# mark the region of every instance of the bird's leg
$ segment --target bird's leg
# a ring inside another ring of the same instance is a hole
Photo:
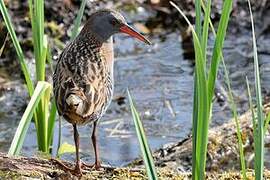
[[[74,169],[71,168],[67,166],[60,161],[56,159],[52,159],[65,170],[71,172],[73,174],[80,176],[82,175],[81,164],[79,154],[79,135],[76,124],[73,124],[74,134],[74,138],[76,150],[76,164]]]
[[[96,134],[96,130],[97,122],[96,120],[93,125],[93,129],[91,139],[92,139],[92,143],[94,148],[95,156],[95,168],[97,169],[101,167],[101,165],[99,157],[99,152],[97,144]]]
[[[82,174],[81,169],[81,165],[79,153],[79,141],[80,143],[79,139],[79,135],[76,124],[73,124],[74,133],[74,137],[76,150],[76,165],[74,171],[78,173],[78,174]]]
[[[83,166],[89,167],[91,168],[95,167],[94,168],[97,170],[102,167],[100,162],[99,155],[99,151],[97,145],[96,130],[97,125],[97,121],[96,120],[93,124],[92,137],[91,135],[92,143],[94,148],[95,158],[95,164],[91,165],[88,165],[82,162]]]

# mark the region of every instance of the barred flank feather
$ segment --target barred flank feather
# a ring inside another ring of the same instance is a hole
[[[71,123],[82,124],[98,120],[103,114],[107,108],[111,100],[113,91],[113,71],[112,73],[113,65],[113,52],[112,41],[101,43],[97,40],[93,34],[89,33],[87,34],[79,34],[77,38],[64,49],[58,60],[54,76],[54,92],[59,113],[65,117],[65,119]]]

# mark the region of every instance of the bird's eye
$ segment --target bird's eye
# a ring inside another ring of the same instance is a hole
[[[111,19],[110,21],[110,25],[111,23],[114,27],[117,23],[117,20],[113,19]]]

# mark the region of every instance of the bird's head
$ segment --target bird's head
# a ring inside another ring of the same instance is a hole
[[[128,25],[124,17],[118,12],[111,10],[106,10],[108,9],[104,10],[100,10],[92,14],[85,25],[83,31],[89,31],[95,34],[99,38],[103,41],[107,41],[113,34],[119,33],[123,33],[127,34],[144,42],[148,44],[152,43],[148,40],[142,35]]]

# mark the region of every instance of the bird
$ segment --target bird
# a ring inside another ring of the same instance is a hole
[[[72,124],[73,130],[76,153],[76,161],[75,168],[71,169],[59,161],[58,162],[61,166],[72,173],[79,175],[82,175],[82,166],[86,164],[81,162],[79,154],[79,135],[77,127],[91,123],[93,128],[91,138],[95,155],[95,163],[89,166],[99,170],[102,166],[100,160],[97,144],[97,139],[96,134],[98,122],[106,111],[112,99],[114,87],[113,71],[114,61],[113,41],[112,36],[118,33],[124,33],[145,43],[151,45],[150,41],[130,26],[122,15],[117,11],[109,9],[101,9],[90,15],[79,34],[64,48],[57,61],[54,74],[53,75],[53,90],[56,104],[59,116],[63,117],[68,122]]]

